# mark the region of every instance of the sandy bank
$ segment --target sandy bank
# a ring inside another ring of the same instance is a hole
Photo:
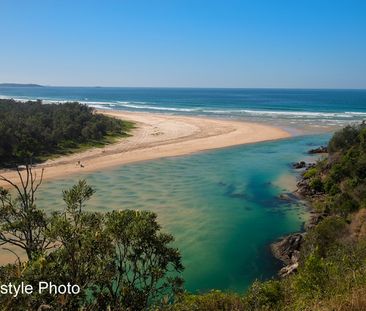
[[[185,116],[177,116],[157,114],[113,111],[102,111],[107,115],[135,122],[138,127],[131,132],[132,136],[122,139],[114,144],[108,145],[102,148],[94,148],[84,152],[60,157],[35,166],[37,170],[45,167],[44,179],[49,179],[69,176],[69,175],[94,171],[106,168],[130,163],[166,157],[185,155],[201,151],[263,141],[272,140],[288,137],[290,134],[281,129],[263,124]],[[17,180],[16,172],[8,170],[0,170],[0,174],[12,180]],[[78,160],[82,165],[78,165]]]

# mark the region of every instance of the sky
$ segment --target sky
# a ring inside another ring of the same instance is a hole
[[[366,88],[366,0],[356,0],[227,0],[223,1],[209,0],[97,0],[43,0],[0,0],[0,82],[37,83],[46,85],[87,86],[216,87],[238,87],[249,88],[262,87],[285,88]]]

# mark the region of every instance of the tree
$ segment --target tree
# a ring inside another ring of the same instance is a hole
[[[50,221],[50,228],[48,236],[59,247],[47,257],[48,264],[52,267],[52,271],[48,271],[49,276],[52,280],[56,280],[61,284],[71,283],[76,284],[80,287],[82,292],[77,297],[67,296],[64,302],[64,308],[71,309],[77,309],[80,305],[91,304],[98,304],[103,296],[102,282],[106,276],[109,278],[113,277],[108,272],[108,268],[115,252],[115,248],[105,231],[104,224],[104,215],[99,213],[84,212],[85,203],[94,194],[94,189],[87,184],[84,179],[82,180],[68,190],[63,191],[63,199],[66,204],[65,211],[54,213]],[[87,291],[93,299],[87,302]],[[102,310],[102,306],[97,307]]]
[[[75,102],[71,103],[53,104],[43,105],[41,101],[35,101],[21,102],[10,99],[0,99],[0,166],[7,166],[12,167],[16,164],[23,163],[25,159],[32,157],[35,161],[41,161],[53,154],[62,154],[66,152],[70,152],[70,148],[78,148],[81,144],[96,145],[105,144],[110,142],[112,137],[124,136],[131,127],[132,123],[120,120],[100,114],[95,113],[94,108],[81,104]]]
[[[31,165],[26,165],[24,177],[19,168],[16,169],[19,177],[19,185],[0,175],[0,180],[9,185],[15,192],[16,197],[14,198],[7,189],[0,187],[0,246],[13,245],[25,251],[29,261],[41,254],[50,247],[50,243],[47,239],[45,234],[47,227],[47,218],[44,212],[36,207],[35,202],[35,195],[42,182],[43,169],[38,179],[36,173],[33,173]],[[20,262],[19,256],[8,248],[4,248],[16,254]]]
[[[57,310],[78,310],[83,307],[92,310],[142,310],[152,305],[160,304],[165,298],[170,299],[176,293],[182,290],[183,281],[179,274],[183,269],[179,251],[169,245],[174,240],[170,234],[162,233],[155,214],[147,211],[142,212],[129,210],[115,211],[106,214],[86,211],[86,203],[95,192],[83,179],[68,190],[63,191],[64,210],[48,216],[35,205],[36,193],[42,182],[43,170],[39,180],[30,166],[26,166],[25,176],[18,170],[20,186],[2,176],[1,179],[7,183],[15,190],[17,196],[14,200],[7,189],[1,188],[0,193],[1,208],[0,213],[0,237],[1,245],[15,245],[27,253],[28,261],[21,265],[18,252],[14,252],[20,263],[0,267],[0,282],[6,284],[24,282],[37,288],[39,281],[51,282],[58,285],[65,284],[78,285],[82,292],[77,295],[70,294],[56,295],[47,292],[15,297],[6,295],[0,296],[0,303],[10,309],[36,309],[45,302]]]
[[[66,204],[64,212],[54,214],[50,223],[49,238],[60,247],[47,257],[48,264],[52,266],[52,271],[46,272],[53,274],[52,279],[79,285],[83,291],[82,295],[74,299],[70,298],[65,307],[71,309],[77,306],[86,306],[100,310],[110,308],[114,310],[126,309],[131,310],[142,310],[152,304],[158,303],[164,298],[168,297],[182,290],[183,281],[178,275],[183,269],[180,254],[177,249],[168,246],[173,240],[172,235],[160,232],[161,228],[157,222],[155,213],[145,211],[140,212],[129,210],[115,211],[105,214],[84,211],[86,201],[90,199],[95,191],[83,179],[68,190],[63,192],[63,198]],[[62,270],[62,275],[57,272]]]
[[[177,274],[183,270],[180,254],[177,249],[172,248],[168,245],[174,240],[172,235],[160,232],[161,227],[156,220],[156,214],[148,211],[144,211],[122,210],[123,211],[114,211],[106,215],[106,230],[116,248],[117,251],[112,261],[115,272],[112,281],[105,285],[109,291],[110,299],[115,305],[127,307],[132,307],[133,310],[141,310],[165,296],[168,301],[172,294],[176,294],[182,290],[183,280]]]

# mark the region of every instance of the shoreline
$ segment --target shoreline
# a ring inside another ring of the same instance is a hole
[[[130,112],[114,110],[98,110],[98,113],[134,122],[137,127],[130,132],[130,137],[120,139],[116,142],[100,148],[92,148],[85,151],[50,159],[33,167],[36,172],[44,168],[44,180],[55,179],[87,172],[91,172],[116,166],[168,157],[182,156],[204,151],[246,144],[280,139],[290,137],[290,133],[280,128],[264,124],[202,117],[181,116],[139,112]],[[18,180],[17,171],[2,168],[0,175],[12,180]],[[0,182],[0,186],[4,186],[4,183]]]
[[[299,201],[305,202],[304,208],[305,207],[309,214],[309,219],[305,222],[300,230],[281,237],[271,243],[270,247],[273,257],[280,261],[284,266],[278,271],[278,275],[280,278],[284,278],[296,272],[299,266],[301,255],[302,246],[305,240],[305,237],[310,229],[316,226],[325,218],[330,215],[326,213],[317,211],[314,207],[314,199],[318,195],[311,193],[308,180],[304,176],[304,174],[315,165],[314,162],[308,162],[302,161],[304,170],[299,172],[298,170],[299,178],[296,184],[296,189],[292,192]],[[308,151],[308,153],[315,150],[317,154],[322,154],[327,152],[320,151],[323,146]],[[297,170],[302,169],[294,166],[293,169]]]

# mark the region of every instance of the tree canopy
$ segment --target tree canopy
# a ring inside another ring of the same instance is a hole
[[[183,279],[179,276],[183,269],[179,251],[171,246],[173,236],[162,231],[154,213],[147,211],[124,210],[112,211],[106,214],[86,211],[86,204],[94,193],[94,189],[82,180],[68,190],[63,191],[64,210],[47,215],[35,205],[35,198],[39,183],[35,183],[31,168],[27,167],[28,181],[18,186],[9,181],[16,191],[13,195],[4,189],[0,189],[0,212],[0,244],[7,247],[12,246],[16,248],[11,252],[18,257],[17,262],[0,267],[0,283],[4,284],[24,282],[38,288],[39,281],[62,285],[70,283],[79,286],[80,294],[52,294],[48,292],[35,292],[31,295],[0,295],[0,305],[12,310],[37,309],[45,303],[54,310],[143,310],[150,306],[158,306],[173,299],[174,295],[182,291]],[[20,255],[25,249],[28,260],[22,259]]]
[[[316,204],[317,208],[332,214],[337,214],[345,216],[350,213],[366,207],[366,124],[362,123],[357,125],[350,125],[335,133],[328,144],[329,156],[318,162],[316,166],[308,170],[304,175],[310,188],[316,193],[318,198]]]
[[[30,159],[39,160],[50,155],[64,153],[85,144],[108,143],[108,137],[125,135],[131,127],[131,123],[123,121],[97,113],[94,109],[86,105],[75,102],[52,104],[44,104],[40,101],[34,101],[22,102],[9,99],[0,99],[0,166],[10,166],[16,164],[22,164]]]

